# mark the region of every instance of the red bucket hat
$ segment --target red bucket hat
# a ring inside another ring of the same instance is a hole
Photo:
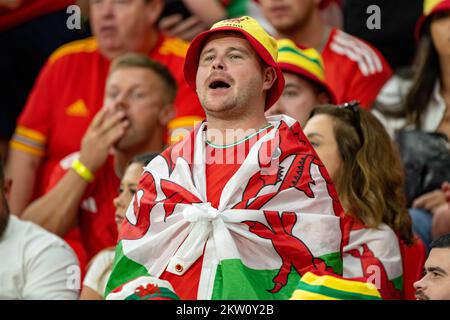
[[[267,92],[265,110],[269,109],[279,98],[283,91],[284,87],[284,78],[282,72],[277,63],[278,49],[276,40],[267,33],[256,20],[248,16],[224,20],[216,23],[207,31],[201,33],[193,39],[188,49],[185,60],[184,67],[184,76],[189,86],[196,92],[196,76],[198,67],[199,57],[207,39],[211,34],[224,31],[233,31],[238,32],[243,35],[252,46],[261,59],[268,65],[274,68],[276,72],[277,78],[272,86]]]

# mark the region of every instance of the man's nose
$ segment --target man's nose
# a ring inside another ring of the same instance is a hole
[[[113,1],[111,0],[104,0],[99,4],[98,5],[100,6],[100,10],[99,11],[103,19],[106,18],[110,18],[112,17],[114,12]]]
[[[225,64],[222,59],[219,58],[215,60],[212,66],[213,68],[214,69],[225,70]]]
[[[419,280],[415,282],[414,283],[413,285],[416,290],[421,289],[425,288],[424,287],[424,280],[425,276],[423,277]]]
[[[127,108],[129,104],[128,99],[128,95],[124,94],[120,94],[113,100],[112,107],[115,111],[118,111]]]

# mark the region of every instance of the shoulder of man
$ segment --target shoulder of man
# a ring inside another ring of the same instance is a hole
[[[47,63],[53,64],[57,61],[68,59],[73,59],[81,56],[82,55],[86,56],[86,54],[94,54],[98,53],[98,45],[96,39],[93,37],[89,37],[84,39],[71,42],[63,45],[54,51],[50,56]]]
[[[184,60],[187,50],[189,46],[189,43],[179,38],[167,36],[168,35],[159,34],[160,39],[156,48],[157,53],[163,56],[170,56]]]
[[[66,250],[75,257],[75,255],[72,250],[66,242],[55,234],[49,232],[40,226],[32,222],[21,220],[12,215],[9,224],[10,222],[16,236],[20,238],[21,246],[28,256],[26,258],[31,258],[39,255],[46,250],[53,248],[60,248]]]

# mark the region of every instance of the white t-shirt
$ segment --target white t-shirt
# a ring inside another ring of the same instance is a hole
[[[440,85],[438,80],[434,87],[432,95],[427,107],[421,118],[422,130],[429,132],[436,132],[444,117],[446,109],[446,104],[440,93]],[[407,94],[412,85],[412,81],[403,79],[397,76],[393,76],[385,85],[377,98],[377,101],[388,106],[394,106],[403,105]],[[404,127],[406,122],[405,118],[395,118],[386,116],[374,108],[371,113],[378,118],[385,127],[391,138],[394,138],[396,131]]]
[[[82,285],[89,287],[100,295],[103,296],[105,292],[106,286],[111,273],[115,255],[114,249],[106,249],[97,254],[92,260],[92,263],[87,272]]]
[[[5,232],[0,240],[0,299],[34,299],[39,300],[68,299],[73,300],[78,299],[80,278],[80,273],[78,261],[72,249],[61,239],[55,235],[48,232],[36,224],[20,220],[16,216],[11,215]]]

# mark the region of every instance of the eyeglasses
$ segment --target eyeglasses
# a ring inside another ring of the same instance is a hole
[[[353,101],[345,103],[337,107],[352,111],[353,117],[353,125],[359,137],[362,146],[364,143],[364,136],[361,125],[360,114],[360,102],[356,100]]]

